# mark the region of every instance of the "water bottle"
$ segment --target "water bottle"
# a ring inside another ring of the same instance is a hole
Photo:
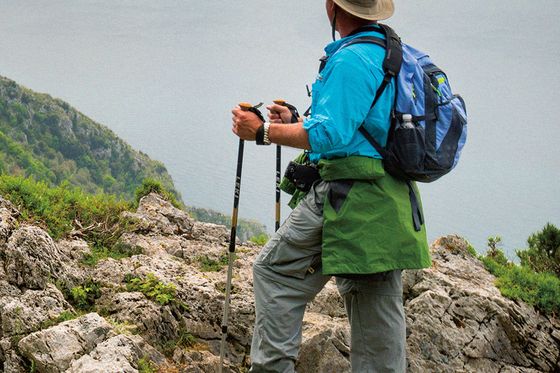
[[[414,124],[412,122],[412,115],[410,114],[403,114],[402,117],[402,122],[400,128],[406,128],[410,129],[411,128],[415,128]]]

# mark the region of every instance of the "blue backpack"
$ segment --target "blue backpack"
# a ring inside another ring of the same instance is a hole
[[[393,109],[391,125],[386,147],[382,147],[367,131],[363,125],[358,129],[382,156],[385,170],[392,175],[406,181],[432,182],[451,171],[457,164],[467,136],[467,117],[465,103],[459,95],[453,94],[445,73],[432,62],[428,55],[402,42],[399,37],[389,26],[378,24],[379,27],[373,26],[362,27],[355,32],[374,31],[385,34],[385,39],[369,36],[355,38],[343,47],[358,43],[372,43],[382,46],[387,51],[383,66],[385,77],[376,94],[371,107],[373,108],[386,87],[392,79],[396,77],[396,101]],[[413,125],[403,126],[403,117],[406,113],[411,115]]]

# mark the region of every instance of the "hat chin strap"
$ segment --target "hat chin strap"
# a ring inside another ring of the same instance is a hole
[[[335,33],[336,31],[336,22],[338,6],[335,5],[335,7],[333,19],[331,23],[332,29],[332,36],[333,42],[336,41]]]

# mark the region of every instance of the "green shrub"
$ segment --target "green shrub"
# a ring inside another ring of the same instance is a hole
[[[250,241],[260,246],[264,246],[267,242],[269,239],[268,235],[265,233],[261,233],[261,234],[254,236],[250,238]]]
[[[91,310],[95,304],[96,299],[98,299],[101,295],[101,286],[96,282],[90,279],[83,284],[84,285],[77,286],[71,289],[70,293],[71,297],[71,301],[77,308],[82,310],[87,311]]]
[[[91,251],[91,253],[85,255],[81,262],[83,264],[91,267],[95,267],[99,261],[109,258],[116,259],[114,260],[118,260],[131,256],[127,253],[124,253],[117,251],[112,250],[105,247],[94,247]]]
[[[159,346],[162,351],[166,356],[171,357],[173,353],[176,348],[185,348],[192,347],[196,342],[196,338],[185,329],[182,326],[179,330],[175,339],[168,340],[163,343]]]
[[[221,270],[224,266],[228,265],[228,255],[222,255],[218,261],[212,259],[205,255],[201,256],[198,256],[196,259],[199,264],[200,270],[204,272],[217,272]]]
[[[82,237],[96,248],[110,248],[115,244],[123,231],[121,212],[131,209],[130,203],[105,194],[99,194],[93,195],[85,193],[80,189],[65,183],[57,187],[51,187],[46,183],[27,178],[4,175],[0,175],[0,195],[9,200],[16,205],[22,214],[21,218],[25,221],[42,226],[55,240],[66,236],[73,231]]]
[[[560,279],[551,274],[545,273],[537,273],[526,267],[516,265],[512,263],[502,264],[490,257],[486,256],[482,260],[488,270],[497,277],[496,285],[500,290],[503,296],[515,300],[519,300],[531,305],[546,314],[556,314],[560,313]]]
[[[475,257],[473,258],[477,258],[479,257],[478,253],[474,247],[469,243],[467,249],[467,250],[471,256]]]
[[[147,357],[144,357],[138,360],[138,369],[139,373],[154,373],[157,371],[156,368],[156,364]]]
[[[161,305],[166,305],[177,300],[175,299],[176,293],[176,288],[174,284],[169,284],[167,285],[160,281],[154,274],[150,273],[146,278],[142,278],[130,275],[125,276],[125,281],[127,284],[127,291],[140,291],[150,299]]]
[[[552,273],[560,278],[560,229],[548,222],[543,229],[531,235],[528,239],[528,249],[515,251],[521,261],[521,265],[532,269],[537,272],[547,272]]]
[[[117,243],[111,246],[111,248],[103,247],[94,247],[91,251],[91,253],[85,255],[81,262],[85,265],[93,267],[96,266],[99,261],[109,258],[113,259],[118,260],[135,255],[141,254],[144,250],[139,246],[132,246],[121,242],[117,242]],[[124,222],[123,225],[127,225]]]
[[[553,253],[552,249],[558,238],[556,228],[547,224],[544,230],[533,235],[528,240],[530,248],[527,252],[518,253],[521,259],[521,267],[507,260],[502,250],[497,247],[501,245],[501,238],[497,236],[488,238],[488,250],[485,256],[481,258],[487,269],[497,277],[496,285],[504,296],[510,299],[521,301],[533,306],[545,314],[560,314],[560,278],[550,273],[541,273],[535,272],[536,268],[540,269],[544,267],[529,265],[529,261],[533,264],[543,262],[534,258],[543,258],[541,253],[545,250],[549,254]]]

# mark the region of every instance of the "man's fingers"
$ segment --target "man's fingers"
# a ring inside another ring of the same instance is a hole
[[[280,113],[286,110],[290,110],[288,108],[277,104],[271,104],[273,105],[269,105],[265,108],[271,112],[278,113]]]

